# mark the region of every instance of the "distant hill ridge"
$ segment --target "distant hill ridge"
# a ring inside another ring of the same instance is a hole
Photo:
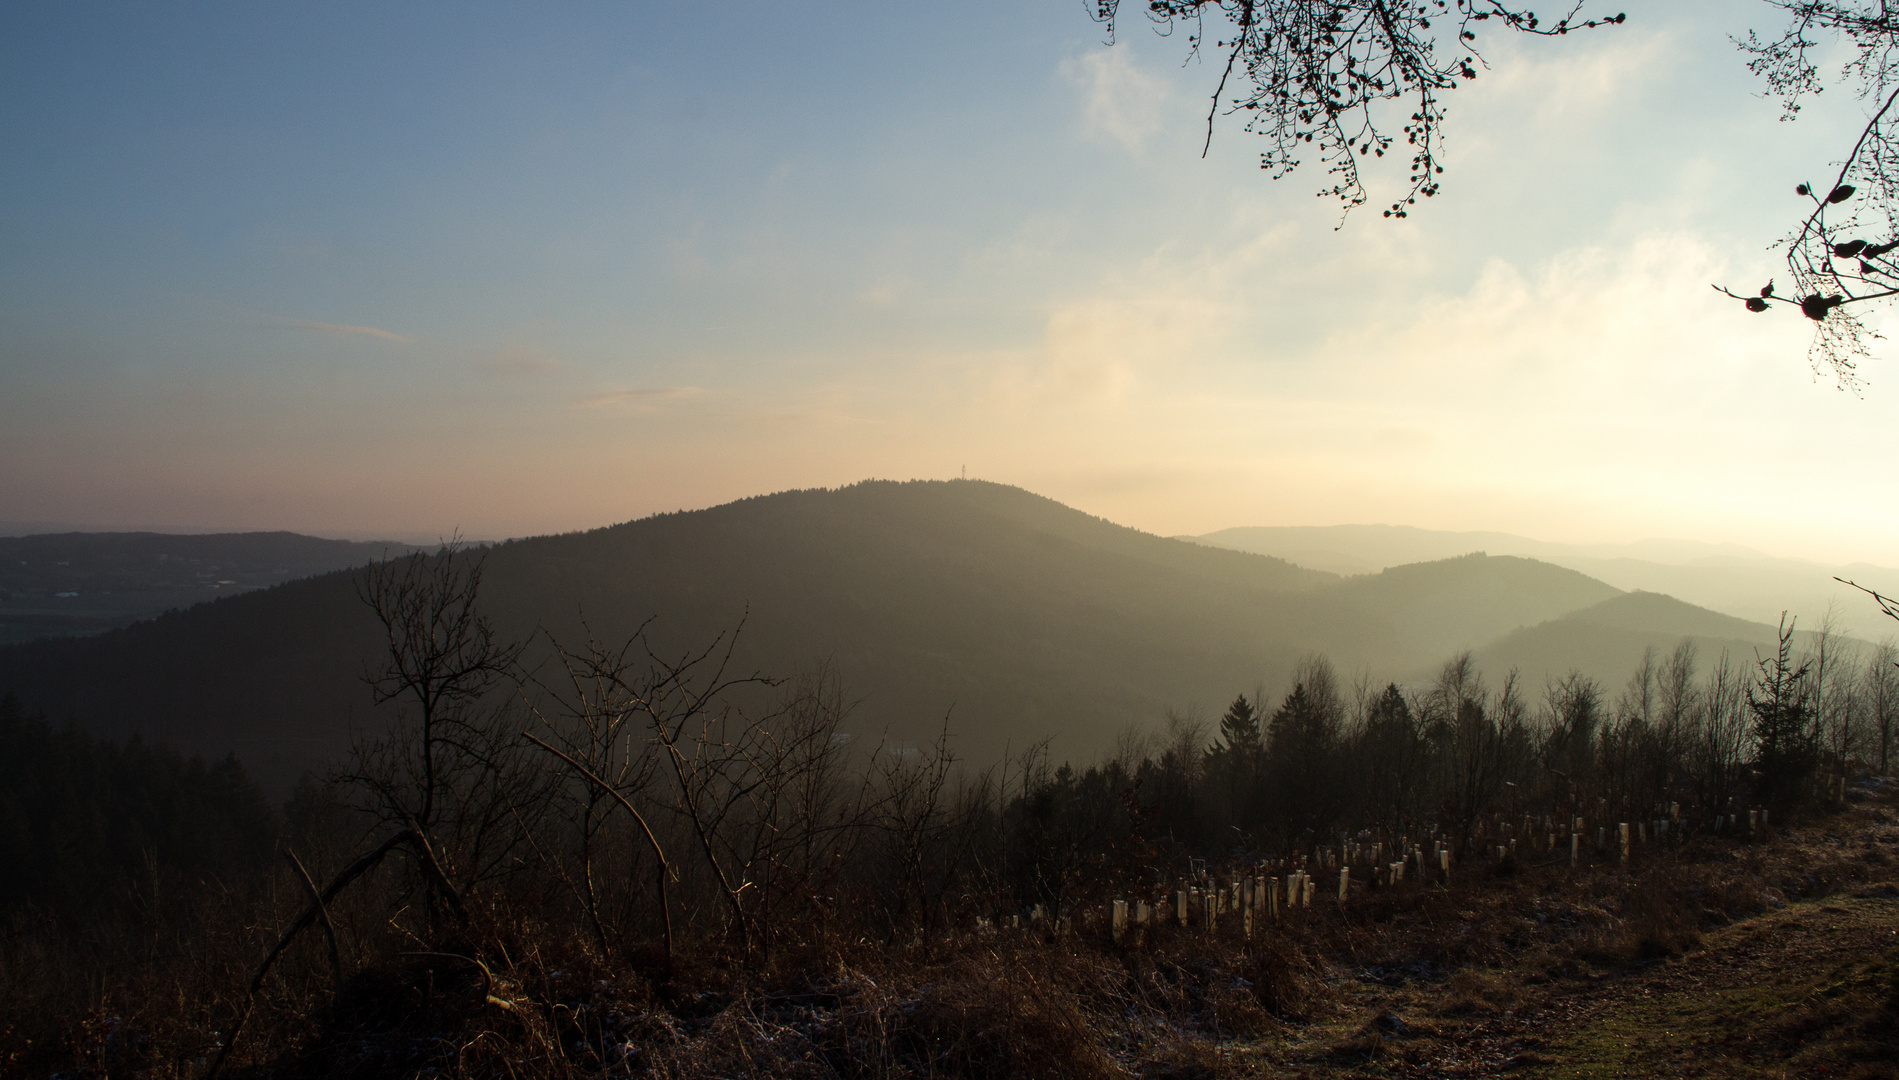
[[[1542,541],[1500,532],[1453,532],[1392,525],[1235,527],[1192,538],[1202,543],[1280,557],[1299,565],[1346,575],[1374,573],[1385,567],[1437,560],[1473,552],[1526,557],[1572,569],[1622,590],[1658,592],[1750,621],[1774,625],[1783,610],[1798,618],[1802,626],[1814,627],[1831,611],[1838,630],[1874,640],[1891,634],[1894,628],[1864,596],[1833,579],[1842,576],[1891,594],[1899,593],[1899,570],[1865,563],[1838,565],[1768,556],[1742,545],[1655,539],[1621,544],[1571,544]]]
[[[843,488],[790,491],[582,532],[508,541],[488,549],[484,601],[503,633],[578,640],[583,616],[596,635],[613,641],[650,616],[662,648],[689,648],[745,622],[737,659],[744,667],[782,675],[830,661],[860,704],[854,725],[901,740],[929,739],[947,718],[963,753],[980,761],[1048,737],[1061,757],[1092,757],[1130,724],[1152,722],[1169,708],[1217,709],[1239,692],[1277,691],[1300,656],[1315,651],[1380,680],[1416,678],[1459,649],[1476,649],[1619,598],[1618,590],[1570,570],[1523,558],[1471,556],[1348,579],[1269,557],[1141,533],[1013,487],[978,481],[869,481]],[[36,642],[0,649],[0,688],[57,718],[69,715],[108,735],[136,731],[195,751],[237,750],[277,781],[347,746],[352,728],[375,722],[360,676],[377,652],[375,626],[355,597],[351,571],[336,571],[204,604],[92,638]],[[1603,661],[1618,683],[1635,657]],[[1622,631],[1579,622],[1583,639]]]
[[[1516,631],[1478,650],[1475,657],[1486,670],[1561,671],[1569,667],[1596,674],[1611,691],[1620,688],[1620,681],[1612,681],[1608,674],[1651,648],[1658,655],[1667,655],[1682,638],[1693,639],[1704,668],[1726,653],[1731,666],[1750,672],[1758,656],[1771,654],[1776,628],[1715,613],[1661,594],[1638,592],[1624,594],[1538,625]],[[1811,635],[1800,635],[1804,644]]]
[[[46,533],[0,538],[0,644],[49,636],[96,633],[209,599],[366,563],[372,558],[414,550],[409,544],[332,540],[279,531],[214,534],[173,534],[150,532]]]
[[[1229,528],[1191,538],[1201,542],[1241,550],[1278,554],[1297,563],[1348,575],[1372,572],[1391,566],[1441,559],[1474,552],[1531,557],[1544,561],[1573,556],[1597,559],[1635,559],[1661,563],[1681,564],[1710,559],[1769,559],[1759,551],[1739,544],[1653,539],[1628,543],[1575,544],[1545,541],[1497,531],[1449,531],[1391,524],[1346,524],[1329,526],[1249,526]]]

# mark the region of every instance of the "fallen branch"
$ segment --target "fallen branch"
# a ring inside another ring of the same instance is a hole
[[[236,1044],[249,1017],[257,995],[270,969],[296,936],[325,915],[326,905],[350,883],[375,866],[394,848],[417,837],[412,831],[406,830],[391,837],[376,848],[359,857],[338,873],[294,922],[288,927],[260,965],[251,982],[230,1033],[206,1069],[202,1080],[212,1080],[217,1076],[229,1054]]]

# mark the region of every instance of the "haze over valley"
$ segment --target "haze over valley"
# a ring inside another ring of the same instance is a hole
[[[1875,637],[1889,631],[1880,610],[1839,578],[1882,589],[1898,575],[1891,567],[1862,562],[1839,564],[1768,556],[1738,543],[1651,540],[1619,544],[1566,544],[1492,532],[1454,532],[1385,525],[1342,525],[1338,526],[1248,526],[1224,529],[1195,538],[1204,543],[1283,558],[1300,565],[1347,575],[1375,572],[1389,566],[1453,557],[1470,552],[1522,556],[1579,571],[1622,590],[1664,593],[1693,604],[1757,622],[1776,622],[1783,611],[1812,627],[1828,617],[1843,632]]]

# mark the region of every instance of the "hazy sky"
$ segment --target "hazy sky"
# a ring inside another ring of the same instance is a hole
[[[1225,123],[1199,158],[1211,71],[1133,18],[1110,50],[1081,2],[666,5],[618,2],[593,5],[8,3],[0,21],[0,519],[104,526],[279,527],[332,535],[516,535],[586,527],[765,492],[881,478],[973,476],[1023,486],[1117,521],[1168,534],[1242,525],[1389,522],[1586,541],[1668,536],[1743,543],[1780,554],[1898,563],[1899,343],[1867,365],[1861,399],[1812,376],[1797,315],[1748,316],[1709,283],[1755,288],[1780,267],[1768,246],[1799,212],[1794,183],[1828,178],[1865,105],[1836,93],[1785,125],[1728,42],[1764,5],[1630,0],[1627,26],[1556,41],[1486,40],[1492,70],[1453,96],[1446,192],[1406,223],[1361,211],[1340,230],[1316,168],[1275,184],[1257,170],[1257,141]]]

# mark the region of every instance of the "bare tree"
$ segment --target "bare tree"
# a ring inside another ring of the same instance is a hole
[[[589,832],[597,829],[602,812],[619,806],[634,821],[652,858],[670,954],[673,937],[668,881],[697,882],[723,913],[726,932],[747,956],[762,958],[771,950],[778,922],[790,912],[816,913],[837,886],[878,807],[878,799],[862,770],[872,760],[854,752],[841,725],[849,712],[836,673],[827,666],[788,684],[756,674],[731,673],[736,631],[699,650],[677,655],[661,653],[642,626],[624,642],[611,648],[591,639],[580,648],[559,650],[567,689],[558,695],[559,715],[543,717],[549,738],[532,740],[563,760],[591,791],[604,793],[610,806],[586,794],[576,800],[583,854],[582,874],[572,889],[592,904]],[[953,758],[941,746],[942,776]],[[920,793],[899,784],[906,800]]]
[[[565,685],[551,687],[538,678],[533,681],[544,691],[545,703],[532,708],[548,738],[529,732],[525,738],[559,758],[580,782],[566,791],[572,812],[569,817],[578,847],[578,877],[561,870],[564,882],[581,903],[597,946],[606,954],[621,931],[603,913],[602,861],[607,855],[604,842],[615,810],[625,810],[653,859],[655,897],[667,959],[670,965],[675,945],[667,883],[676,875],[652,823],[649,793],[657,760],[647,749],[644,733],[630,730],[638,717],[625,689],[633,659],[629,653],[637,637],[615,651],[602,646],[588,630],[586,643],[576,650],[555,645]]]
[[[1864,703],[1859,697],[1860,684],[1856,643],[1838,633],[1836,614],[1830,607],[1823,616],[1818,630],[1814,632],[1802,657],[1812,670],[1807,685],[1811,698],[1808,708],[1813,726],[1809,742],[1821,756],[1821,774],[1816,778],[1829,798],[1836,797],[1859,747]]]
[[[875,766],[876,795],[868,819],[881,833],[883,862],[894,894],[885,906],[890,924],[906,923],[920,930],[942,925],[947,913],[949,895],[974,860],[986,809],[994,788],[994,771],[983,772],[967,784],[959,784],[954,770],[957,763],[946,725],[932,745],[909,752],[879,753]]]
[[[1152,768],[1143,769],[1147,796],[1159,807],[1153,824],[1155,829],[1177,841],[1195,840],[1206,770],[1205,751],[1208,725],[1196,708],[1190,707],[1184,712],[1168,711],[1164,717],[1165,729],[1155,737],[1159,752]]]
[[[1244,129],[1265,139],[1260,165],[1276,179],[1288,176],[1315,152],[1329,177],[1320,194],[1337,199],[1345,213],[1369,201],[1364,167],[1393,153],[1408,157],[1407,184],[1383,214],[1401,219],[1438,191],[1444,170],[1441,142],[1448,96],[1486,68],[1478,38],[1488,28],[1549,37],[1626,21],[1624,14],[1586,16],[1581,0],[1552,22],[1507,0],[1150,0],[1145,15],[1164,35],[1182,34],[1190,60],[1208,56],[1219,71],[1206,120],[1208,147],[1220,116],[1244,115]],[[1857,364],[1878,336],[1859,320],[1854,307],[1899,294],[1899,33],[1887,0],[1763,0],[1786,21],[1780,33],[1751,32],[1739,43],[1748,64],[1793,119],[1808,99],[1830,86],[1847,87],[1867,103],[1869,113],[1854,143],[1826,173],[1794,188],[1805,208],[1781,242],[1793,287],[1783,295],[1771,281],[1754,291],[1715,287],[1757,313],[1785,303],[1816,324],[1809,359],[1816,372],[1828,372],[1841,389],[1859,392]],[[1094,15],[1114,39],[1121,22],[1120,0],[1096,0]],[[1835,73],[1821,67],[1837,41],[1849,54]]]
[[[1691,740],[1699,707],[1700,688],[1696,685],[1697,649],[1692,639],[1682,638],[1663,663],[1656,681],[1656,698],[1650,726],[1652,749],[1649,782],[1652,797],[1658,802],[1668,798],[1679,777],[1678,772]]]
[[[1865,704],[1872,755],[1879,775],[1890,775],[1891,755],[1899,726],[1899,647],[1889,638],[1876,647],[1863,670],[1860,697]]]
[[[732,863],[723,827],[751,791],[748,777],[741,776],[746,751],[724,736],[734,710],[728,695],[741,686],[770,684],[759,675],[734,676],[727,674],[737,633],[722,635],[705,648],[678,656],[661,656],[642,626],[618,648],[590,641],[579,650],[564,652],[564,663],[585,683],[594,687],[594,708],[608,718],[603,726],[621,740],[640,739],[640,752],[655,755],[654,771],[668,778],[660,805],[684,823],[701,863],[728,912],[728,927],[741,945],[750,946],[749,918],[742,894],[747,883]],[[590,781],[620,792],[622,805],[638,819],[659,863],[667,865],[664,848],[629,793],[602,776]]]
[[[1728,653],[1724,650],[1710,670],[1699,699],[1699,720],[1695,759],[1698,763],[1701,802],[1705,807],[1723,808],[1740,790],[1741,775],[1752,739],[1746,706],[1747,678],[1733,667]]]
[[[1682,638],[1664,663],[1656,683],[1657,698],[1653,720],[1664,755],[1672,759],[1678,756],[1678,747],[1698,707],[1699,689],[1695,683],[1698,650],[1692,638]]]
[[[261,961],[226,1035],[206,1069],[206,1080],[216,1076],[241,1035],[267,975],[302,931],[318,924],[331,936],[334,977],[343,976],[329,905],[396,851],[410,855],[432,915],[449,916],[458,932],[470,926],[469,900],[480,885],[520,868],[546,801],[548,774],[521,752],[520,730],[513,711],[490,694],[512,675],[523,646],[500,639],[478,605],[484,562],[453,539],[437,552],[372,562],[357,578],[358,597],[371,609],[384,632],[386,654],[380,667],[366,676],[376,702],[398,706],[387,731],[356,744],[352,762],[334,779],[364,796],[363,808],[377,824],[381,839],[333,875],[321,890],[293,857],[310,902]],[[479,956],[460,958],[488,971]]]
[[[874,817],[880,798],[865,776],[863,756],[852,751],[853,736],[840,730],[851,711],[835,669],[825,665],[789,683],[780,697],[755,720],[731,715],[722,731],[730,756],[705,755],[703,759],[718,762],[706,790],[716,789],[732,802],[733,811],[722,819],[720,845],[739,882],[754,947],[761,956],[772,949],[780,921],[814,913],[828,917],[831,907],[823,898],[835,894]],[[949,758],[946,733],[939,749]]]
[[[536,797],[547,775],[521,753],[520,722],[509,702],[492,693],[512,675],[523,645],[501,639],[478,605],[484,559],[453,540],[436,553],[410,555],[370,564],[357,579],[358,594],[382,627],[387,651],[382,664],[366,676],[376,703],[396,705],[396,718],[383,733],[358,743],[340,780],[366,796],[365,810],[391,828],[405,831],[434,903],[463,918],[468,892],[510,869],[545,801]]]
[[[1504,784],[1513,742],[1528,739],[1523,723],[1525,712],[1516,687],[1516,675],[1513,671],[1493,703],[1468,651],[1446,662],[1433,686],[1419,699],[1427,730],[1439,760],[1446,813],[1450,816],[1458,843],[1465,843],[1480,815],[1492,807]]]
[[[1265,769],[1281,819],[1299,832],[1325,833],[1335,824],[1343,805],[1337,750],[1342,742],[1346,706],[1332,665],[1324,657],[1313,655],[1302,658],[1294,669],[1295,685],[1272,714],[1268,728],[1270,734]]]
[[[1543,755],[1545,768],[1562,780],[1569,797],[1578,798],[1590,788],[1595,770],[1598,734],[1603,722],[1602,690],[1597,682],[1573,670],[1562,679],[1551,683],[1546,692]]]
[[[1642,657],[1614,706],[1615,714],[1636,720],[1645,727],[1649,724],[1655,708],[1657,692],[1658,666],[1656,651],[1652,645],[1644,648]]]
[[[1858,650],[1851,642],[1836,635],[1829,648],[1830,655],[1823,674],[1818,662],[1815,667],[1814,688],[1816,722],[1818,733],[1817,743],[1825,756],[1830,785],[1836,785],[1844,781],[1863,750],[1866,703],[1860,692],[1864,684]]]
[[[1614,706],[1599,743],[1600,777],[1607,795],[1617,806],[1654,806],[1665,798],[1679,754],[1679,729],[1687,709],[1692,706],[1694,655],[1692,643],[1682,642],[1667,661],[1658,660],[1655,649],[1649,646]]]
[[[1889,638],[1878,647],[1867,674],[1868,705],[1878,738],[1879,769],[1885,775],[1889,766],[1889,753],[1894,737],[1895,696],[1899,696],[1899,653]],[[1876,603],[1883,614],[1899,622],[1899,600],[1847,579],[1835,577],[1838,581],[1864,593]]]
[[[841,730],[854,706],[845,698],[837,669],[825,663],[793,680],[772,719],[777,734],[769,740],[770,753],[763,762],[767,777],[758,801],[755,863],[761,870],[759,933],[762,949],[770,949],[782,911],[803,912],[828,918],[836,907],[832,903],[877,811],[879,798],[864,774],[863,758],[853,751],[856,735]]]

